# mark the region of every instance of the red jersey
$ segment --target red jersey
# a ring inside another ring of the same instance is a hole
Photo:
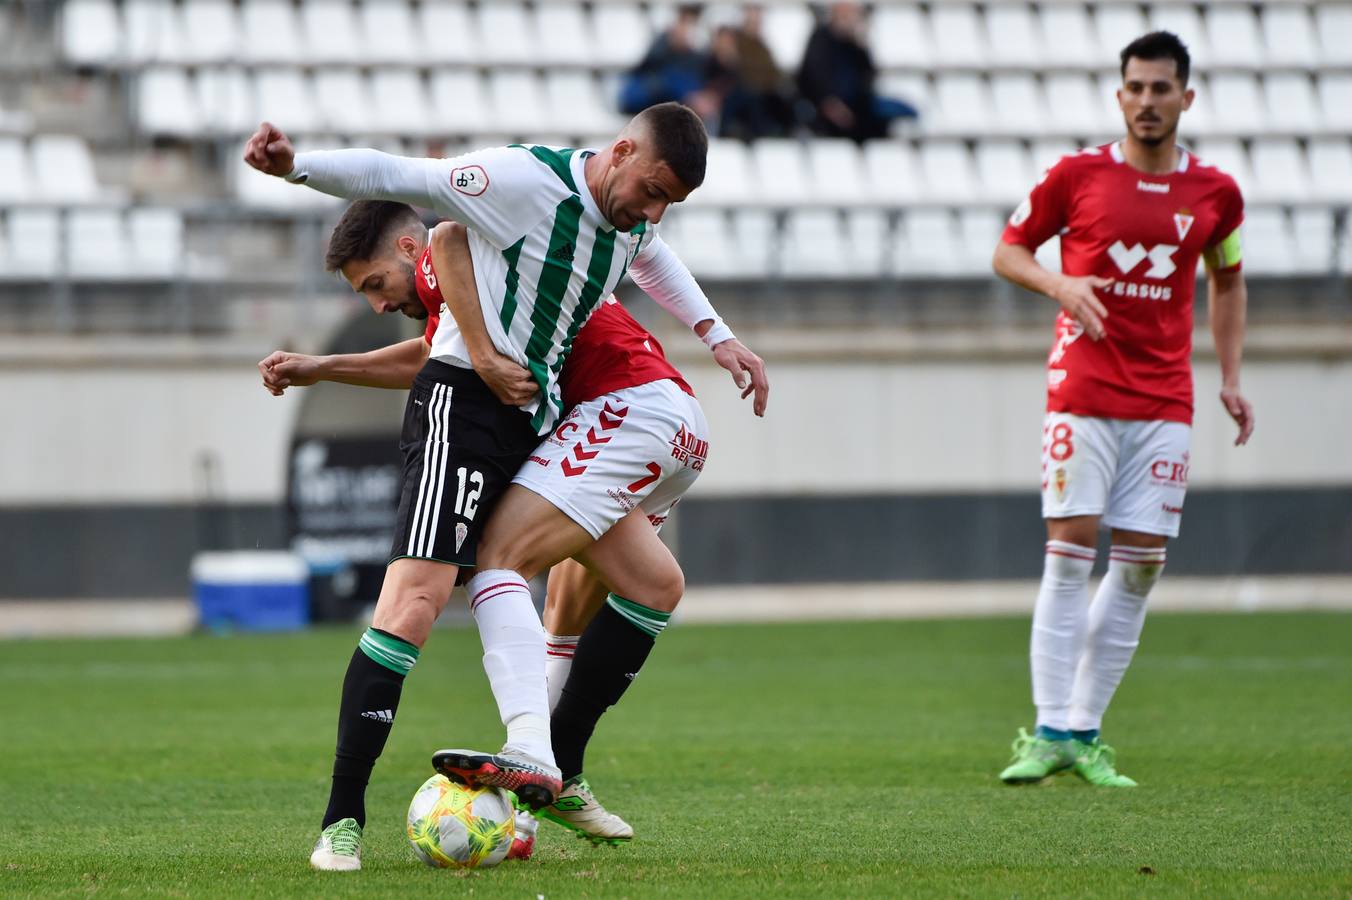
[[[598,306],[575,337],[559,379],[564,407],[568,408],[611,392],[667,379],[692,396],[693,391],[678,372],[666,359],[660,343],[635,320],[612,296]],[[416,290],[428,313],[424,338],[430,346],[438,324],[443,300],[432,263],[429,245],[419,261],[415,275]]]
[[[424,334],[424,339],[430,347],[439,322],[440,312],[443,301],[431,259],[431,249],[430,244],[425,249],[419,261],[415,275],[416,290],[419,298],[428,312],[427,323]]]
[[[1237,269],[1240,264],[1237,230],[1243,219],[1243,200],[1234,179],[1181,149],[1179,167],[1168,175],[1140,173],[1126,162],[1119,144],[1115,143],[1068,154],[1051,168],[1009,220],[1002,241],[1034,249],[1059,233],[1063,273],[1073,276],[1094,275],[1115,280],[1095,293],[1108,312],[1105,337],[1097,342],[1083,336],[1083,328],[1062,310],[1057,316],[1055,339],[1048,361],[1048,411],[1108,418],[1192,422],[1193,391],[1190,361],[1197,262],[1204,253],[1213,270]]]
[[[619,390],[668,379],[689,395],[694,396],[693,391],[680,374],[666,359],[660,343],[635,320],[612,295],[599,304],[576,337],[559,378],[565,408]]]

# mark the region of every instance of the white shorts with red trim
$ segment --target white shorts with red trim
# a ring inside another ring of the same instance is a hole
[[[641,509],[658,529],[698,476],[708,455],[708,426],[698,401],[667,379],[617,391],[574,406],[525,461],[513,481],[548,500],[597,539],[631,510]]]
[[[1106,527],[1170,537],[1178,535],[1188,476],[1191,427],[1183,423],[1159,420],[1124,420],[1080,416],[1056,411],[1045,416],[1042,446],[1042,517],[1059,518],[1086,515],[1099,515]]]

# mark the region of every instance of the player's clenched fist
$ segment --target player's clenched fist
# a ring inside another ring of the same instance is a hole
[[[243,159],[252,167],[266,174],[277,176],[285,176],[291,172],[294,167],[294,148],[290,140],[280,129],[268,122],[263,122],[255,133],[247,140]]]
[[[288,387],[299,387],[315,385],[320,377],[320,360],[316,357],[283,351],[275,351],[258,364],[264,387],[275,396],[281,396]]]
[[[1095,276],[1071,277],[1064,275],[1053,297],[1071,317],[1081,325],[1090,338],[1096,341],[1104,337],[1106,332],[1103,320],[1108,316],[1106,308],[1094,293],[1094,288],[1104,288],[1113,284],[1113,279]]]

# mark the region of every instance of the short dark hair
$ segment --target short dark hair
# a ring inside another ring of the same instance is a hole
[[[1134,58],[1145,60],[1173,59],[1176,64],[1176,74],[1182,85],[1187,86],[1190,72],[1190,55],[1186,46],[1178,36],[1168,31],[1155,31],[1142,36],[1129,43],[1120,53],[1121,73],[1124,79],[1128,60]]]
[[[345,210],[332,231],[325,259],[326,271],[332,272],[353,261],[366,261],[375,257],[384,249],[383,244],[400,231],[417,229],[422,226],[422,221],[412,207],[404,203],[389,201],[359,200],[354,202]]]
[[[667,164],[686,189],[693,190],[701,185],[705,177],[708,147],[708,136],[702,120],[692,109],[678,102],[665,102],[643,109],[635,118],[645,129],[656,157]]]

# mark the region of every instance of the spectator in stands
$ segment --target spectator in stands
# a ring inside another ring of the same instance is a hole
[[[724,98],[718,131],[721,136],[745,139],[785,136],[792,131],[794,123],[793,101],[786,79],[761,35],[762,6],[754,4],[744,7],[740,26],[723,26],[716,31],[711,51],[723,69],[731,73],[733,78]]]
[[[863,16],[860,3],[833,3],[825,20],[818,25],[810,36],[798,77],[799,92],[811,107],[810,126],[819,135],[831,137],[847,137],[860,141],[886,136],[891,121],[897,118],[915,118],[917,110],[902,101],[878,96],[874,89],[876,70],[863,36]]]
[[[688,106],[707,122],[716,118],[722,103],[722,92],[709,83],[717,65],[713,57],[696,46],[696,33],[703,8],[701,4],[684,4],[678,7],[675,21],[654,39],[642,60],[626,77],[620,91],[620,110],[627,114],[635,114],[652,105],[669,101],[678,101]]]

